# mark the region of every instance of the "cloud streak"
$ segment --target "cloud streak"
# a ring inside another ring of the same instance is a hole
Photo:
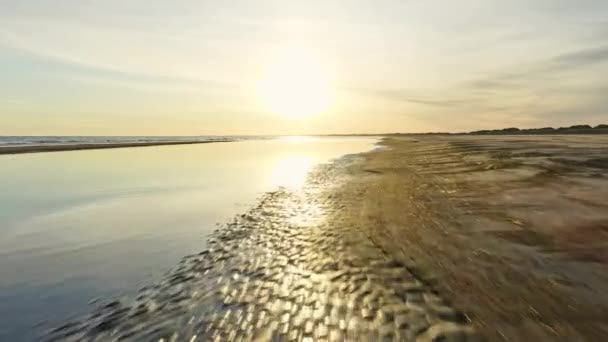
[[[534,125],[548,122],[552,120],[577,122],[586,116],[592,120],[598,121],[603,116],[608,116],[608,102],[605,96],[605,91],[608,87],[608,80],[601,77],[595,77],[598,67],[604,74],[608,74],[608,45],[596,45],[605,41],[602,39],[591,46],[575,49],[531,62],[512,66],[475,78],[447,85],[443,87],[425,91],[417,89],[372,89],[349,87],[344,89],[363,96],[368,96],[401,103],[421,105],[430,109],[417,111],[416,115],[421,117],[453,114],[467,112],[471,118],[479,118],[488,123],[488,116],[499,118],[497,126],[503,125],[504,113],[516,122],[520,121]]]

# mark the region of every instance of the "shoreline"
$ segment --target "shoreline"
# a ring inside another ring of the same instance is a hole
[[[342,197],[343,189],[352,189],[350,173],[354,169],[362,169],[365,156],[376,150],[347,154],[327,164],[320,164],[309,173],[306,184],[300,189],[281,188],[266,193],[248,209],[223,224],[210,235],[205,249],[198,253],[186,256],[160,282],[146,286],[134,298],[100,300],[98,307],[88,314],[51,330],[41,337],[45,340],[67,340],[124,338],[150,340],[171,338],[189,340],[195,337],[204,340],[284,340],[288,338],[296,340],[411,340],[433,341],[447,336],[475,342],[477,336],[471,326],[446,298],[441,298],[432,287],[402,263],[386,253],[357,226],[349,223],[358,217],[351,212],[360,198],[356,196]]]
[[[417,137],[385,137],[373,151],[345,156],[312,171],[304,188],[298,191],[283,189],[265,194],[253,208],[234,218],[213,233],[206,251],[186,257],[162,282],[144,290],[134,303],[110,302],[81,320],[52,332],[63,338],[139,336],[156,339],[176,336],[185,339],[198,333],[205,339],[252,336],[265,340],[289,335],[319,338],[334,336],[352,340],[369,340],[382,338],[432,340],[445,337],[476,341],[479,335],[487,340],[597,340],[603,338],[608,315],[608,277],[604,271],[608,261],[603,230],[608,221],[603,200],[608,192],[608,179],[602,176],[608,169],[608,137],[581,139],[575,136],[558,139],[507,137]],[[200,310],[192,326],[173,313],[193,309]]]
[[[142,142],[114,143],[96,143],[74,144],[41,145],[31,145],[9,146],[0,146],[0,155],[11,154],[42,153],[47,152],[75,151],[80,150],[107,149],[118,148],[145,147],[155,146],[174,145],[203,144],[208,143],[233,142],[237,140],[219,140],[215,141],[178,141],[156,142]]]

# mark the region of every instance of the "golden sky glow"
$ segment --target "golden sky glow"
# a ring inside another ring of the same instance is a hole
[[[294,118],[300,118],[325,112],[326,115],[334,99],[334,90],[329,77],[329,70],[311,50],[299,47],[291,47],[280,52],[268,67],[266,73],[259,83],[259,93],[265,105],[272,112]]]
[[[605,123],[607,113],[608,65],[607,0],[515,0],[411,1],[393,0],[371,1],[280,1],[272,0],[219,2],[187,0],[169,2],[158,0],[104,1],[44,0],[0,2],[0,135],[192,135],[362,133],[457,131],[506,127],[534,127]]]

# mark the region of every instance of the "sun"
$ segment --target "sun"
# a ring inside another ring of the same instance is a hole
[[[316,56],[309,51],[302,49],[289,49],[278,55],[271,64],[264,79],[260,81],[258,88],[261,98],[268,110],[278,114],[294,118],[301,118],[327,111],[331,106],[333,99],[333,92],[328,71]]]

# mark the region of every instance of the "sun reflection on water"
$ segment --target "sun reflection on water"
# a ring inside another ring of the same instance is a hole
[[[311,136],[300,136],[293,135],[289,136],[284,136],[279,139],[282,141],[292,143],[312,142],[319,139],[315,137]]]
[[[304,184],[314,161],[310,156],[298,154],[293,154],[279,160],[272,171],[271,179],[274,186],[277,186],[295,189],[301,188]]]

